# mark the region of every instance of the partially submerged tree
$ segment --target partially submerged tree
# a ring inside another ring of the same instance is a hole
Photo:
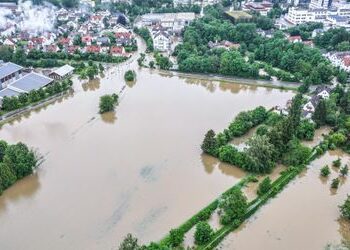
[[[124,239],[122,243],[120,245],[118,249],[121,250],[139,250],[140,248],[140,246],[138,244],[138,239],[134,237],[129,233]]]
[[[227,225],[233,222],[237,222],[241,220],[246,212],[248,207],[247,199],[240,189],[239,188],[235,188],[229,193],[222,196],[219,202],[220,214],[220,221],[223,225]]]
[[[103,113],[113,111],[115,107],[115,104],[118,103],[118,95],[114,94],[112,95],[105,95],[100,97],[100,102],[99,107],[100,113]]]
[[[213,230],[207,222],[202,221],[197,224],[195,233],[194,238],[195,236],[195,243],[198,245],[203,245],[207,243],[211,240],[212,237],[214,232]]]
[[[348,220],[350,220],[350,196],[348,195],[346,200],[345,200],[344,204],[340,206],[340,209],[342,217],[343,217]]]

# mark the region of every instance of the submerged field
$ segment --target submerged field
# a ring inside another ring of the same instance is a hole
[[[137,72],[137,82],[128,84],[115,113],[98,114],[98,102],[101,95],[118,91],[124,86],[123,72],[131,67],[127,64],[122,67],[109,69],[103,78],[88,83],[75,81],[74,85],[75,93],[45,107],[22,116],[11,123],[3,126],[0,132],[1,138],[11,142],[22,141],[35,148],[47,158],[35,175],[26,178],[7,190],[0,198],[0,238],[4,249],[107,249],[117,246],[126,233],[131,232],[139,238],[142,243],[160,239],[173,227],[177,226],[246,175],[243,171],[206,156],[201,155],[200,144],[208,128],[222,130],[239,111],[251,109],[261,105],[271,108],[276,105],[282,105],[293,96],[293,92],[267,88],[166,76],[144,69]],[[17,234],[22,235],[19,242]]]

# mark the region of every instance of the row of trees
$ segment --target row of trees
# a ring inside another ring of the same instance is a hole
[[[33,151],[28,148],[25,144],[19,143],[11,145],[1,139],[0,144],[0,193],[1,193],[17,181],[33,173],[33,171],[37,164],[37,159]]]
[[[87,79],[91,80],[95,78],[99,73],[103,73],[105,69],[103,65],[101,63],[97,64],[92,61],[88,61],[88,63],[87,65],[84,63],[83,62],[75,64],[71,64],[75,67],[75,73],[77,73],[79,75],[80,79]]]
[[[72,81],[67,79],[61,82],[57,82],[46,87],[38,89],[39,90],[33,90],[28,93],[21,93],[20,95],[11,97],[5,96],[2,101],[2,110],[6,112],[7,112],[19,109],[40,101],[45,99],[51,96],[67,90],[68,89],[72,86]]]
[[[119,63],[124,61],[127,59],[124,57],[114,56],[109,54],[97,53],[82,53],[78,51],[72,54],[67,53],[63,52],[45,52],[37,50],[31,50],[28,54],[25,59],[35,60],[44,59],[66,60],[79,61],[86,61],[90,60],[95,61],[109,63]]]
[[[135,27],[134,30],[134,32],[142,37],[146,43],[148,52],[152,52],[154,50],[153,43],[153,39],[152,39],[150,31],[145,27],[138,29],[140,28]]]
[[[69,54],[64,52],[45,52],[37,50],[33,50],[26,54],[23,50],[19,48],[14,51],[11,47],[5,46],[0,46],[0,57],[2,61],[8,62],[10,61],[17,64],[22,65],[26,67],[39,67],[44,68],[59,67],[64,65],[66,60],[79,62],[86,61],[93,61],[109,63],[120,63],[126,60],[128,58],[117,56],[113,56],[109,54],[95,53],[82,53],[77,51],[73,54]]]

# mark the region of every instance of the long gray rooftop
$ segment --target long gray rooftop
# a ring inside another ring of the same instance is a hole
[[[5,64],[1,66],[0,67],[0,79],[1,79],[18,71],[24,68],[16,64],[9,62]]]
[[[20,92],[7,88],[0,90],[0,98],[2,98],[6,96],[8,97],[17,96],[21,93]]]
[[[17,80],[9,85],[8,88],[16,90],[16,89],[21,90],[25,92],[29,92],[32,90],[36,90],[47,85],[53,81],[54,80],[50,78],[33,72],[32,72]]]

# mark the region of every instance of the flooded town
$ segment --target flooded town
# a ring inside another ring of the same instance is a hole
[[[271,1],[189,0],[100,0],[41,0],[13,1],[7,0],[0,3],[0,249],[12,250],[71,249],[165,250],[170,249],[287,249],[350,249],[350,184],[348,174],[350,162],[350,111],[349,70],[350,40],[348,3],[334,0],[326,3],[314,0],[307,2]],[[301,13],[309,13],[305,20]]]

